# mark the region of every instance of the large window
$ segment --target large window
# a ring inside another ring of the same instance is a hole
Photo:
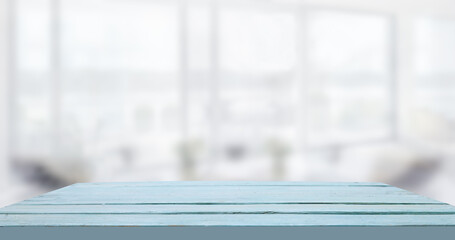
[[[258,166],[266,167],[271,157],[265,152],[269,141],[279,141],[296,149],[298,148],[299,123],[296,114],[300,106],[299,85],[296,73],[297,67],[297,29],[298,18],[291,10],[268,6],[251,7],[227,6],[220,9],[219,16],[218,38],[219,56],[219,77],[217,129],[217,146],[220,152],[219,159],[233,160],[246,159]]]
[[[297,5],[255,1],[219,1],[197,0],[184,1],[70,0],[18,0],[15,8],[16,44],[14,51],[16,81],[14,94],[14,153],[17,160],[51,161],[81,161],[98,166],[91,179],[141,179],[177,179],[182,158],[202,163],[212,178],[233,177],[222,174],[235,174],[241,178],[268,178],[274,159],[303,161],[308,146],[326,147],[335,144],[347,144],[390,137],[393,129],[391,50],[391,22],[388,16],[353,12],[305,9]],[[229,166],[237,170],[226,171]]]
[[[61,135],[67,137],[71,136],[86,152],[95,161],[105,159],[110,162],[118,154],[122,161],[131,161],[134,165],[146,161],[150,164],[175,162],[175,146],[180,139],[181,102],[179,96],[179,26],[178,5],[173,1],[149,1],[99,0],[98,1],[61,0],[60,36],[61,45],[60,54],[61,104],[60,109]]]
[[[386,17],[380,15],[327,11],[310,12],[307,19],[308,35],[307,51],[308,55],[308,91],[308,135],[309,143],[314,145],[327,144],[343,144],[368,140],[386,139],[392,134],[391,130],[394,123],[392,108],[393,94],[391,60],[391,21]]]
[[[34,158],[44,156],[48,156],[52,147],[51,142],[52,127],[51,120],[52,115],[51,102],[52,97],[51,92],[52,87],[51,76],[51,58],[50,30],[51,24],[50,5],[48,0],[21,0],[16,2],[17,13],[14,18],[15,28],[13,37],[17,39],[14,51],[13,63],[15,80],[13,86],[15,90],[14,95],[14,101],[12,101],[14,114],[12,124],[14,124],[13,141],[14,152],[17,157],[30,158]]]
[[[414,43],[414,76],[413,81],[409,84],[410,88],[410,105],[407,122],[409,135],[423,139],[444,142],[453,142],[455,136],[453,134],[455,115],[453,104],[455,100],[455,93],[454,89],[455,83],[455,21],[447,19],[433,19],[423,18],[416,21],[414,27],[414,36],[416,40]]]

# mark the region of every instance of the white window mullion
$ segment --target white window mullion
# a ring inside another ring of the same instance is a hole
[[[219,108],[220,110],[219,101],[219,58],[220,60],[219,51],[219,20],[220,16],[219,5],[218,0],[211,0],[211,7],[210,12],[211,20],[210,33],[211,37],[210,42],[210,58],[211,62],[210,79],[210,113],[211,117],[210,122],[210,142],[209,165],[212,166],[218,157],[218,150],[219,114]]]
[[[391,139],[397,139],[399,136],[400,110],[400,92],[401,94],[400,82],[397,75],[397,69],[396,71],[398,53],[397,50],[397,36],[396,32],[397,24],[395,20],[390,17],[390,24],[391,26],[389,30],[389,52],[390,50],[389,57],[389,67],[387,77],[389,78],[390,88],[390,110],[391,132]]]
[[[179,71],[179,76],[180,80],[179,89],[180,103],[181,115],[180,119],[181,135],[181,144],[186,144],[188,140],[189,130],[188,112],[189,106],[189,93],[188,78],[189,74],[188,57],[188,4],[188,0],[180,0],[179,5]],[[181,180],[186,180],[186,169],[182,169],[180,178],[184,178]],[[179,163],[183,166],[185,166],[184,162]],[[184,161],[181,158],[180,161]]]
[[[12,49],[13,49],[13,33],[14,35],[13,26],[13,19],[15,14],[14,1],[10,0],[0,0],[0,26],[0,116],[4,116],[0,118],[0,192],[5,193],[8,187],[9,175],[9,166],[11,155],[11,142],[13,134],[10,125],[12,118],[12,107],[13,101],[11,101],[13,95],[11,91],[14,65]],[[6,199],[2,199],[8,194],[2,194],[4,197],[0,197],[0,205],[1,207]]]
[[[61,0],[52,0],[50,8],[51,19],[50,40],[50,76],[51,80],[50,99],[51,128],[52,128],[50,136],[51,136],[51,153],[54,157],[58,156],[60,152],[59,150],[61,146],[60,139],[61,141],[61,116],[61,68],[61,34],[60,30],[61,20]]]

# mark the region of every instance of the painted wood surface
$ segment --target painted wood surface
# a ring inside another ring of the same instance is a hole
[[[381,183],[319,183],[297,182],[140,182],[136,183],[92,183],[76,184],[0,209],[0,226],[455,226],[455,207]]]

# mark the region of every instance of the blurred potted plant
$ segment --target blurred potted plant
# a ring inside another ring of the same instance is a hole
[[[203,144],[201,140],[195,139],[190,139],[181,142],[178,144],[177,149],[178,154],[181,161],[181,169],[182,175],[184,180],[192,180],[195,176],[195,172],[196,164],[200,157],[203,148]]]
[[[270,139],[266,141],[265,145],[266,151],[269,155],[271,157],[273,169],[273,174],[275,179],[277,180],[281,180],[284,178],[285,170],[285,161],[288,155],[290,154],[291,150],[290,146],[284,141],[278,138],[270,138]]]

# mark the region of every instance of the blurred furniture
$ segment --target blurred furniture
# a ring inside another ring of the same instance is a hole
[[[441,165],[441,159],[439,155],[436,155],[428,151],[414,147],[401,144],[397,144],[383,148],[376,152],[376,161],[374,165],[374,172],[371,180],[385,182],[410,189],[415,189],[429,181],[438,171]]]

